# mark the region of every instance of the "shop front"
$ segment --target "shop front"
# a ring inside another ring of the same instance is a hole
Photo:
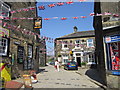
[[[120,75],[120,35],[117,35],[113,36],[109,36],[105,37],[106,50],[107,62],[106,60],[107,64],[106,63],[107,66],[107,70],[109,71],[114,75]]]
[[[6,81],[10,81],[11,79],[11,59],[9,57],[9,41],[10,43],[9,34],[9,30],[4,28],[0,27],[0,82],[2,82],[2,86],[0,86],[1,87],[5,86],[4,85],[5,80]]]

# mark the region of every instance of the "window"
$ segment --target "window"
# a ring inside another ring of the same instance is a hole
[[[67,41],[63,41],[62,45],[62,49],[68,49],[68,43],[67,45],[68,42]]]
[[[87,47],[93,47],[94,46],[93,43],[93,39],[88,39],[87,42]]]
[[[68,57],[68,55],[61,55],[64,57]]]
[[[79,48],[80,46],[80,40],[76,40],[75,43],[75,48]]]
[[[70,43],[72,43],[72,40],[70,40]]]
[[[9,17],[9,15],[10,7],[5,3],[1,1],[0,2],[0,6],[1,10],[0,11],[0,15],[2,15],[4,17]]]
[[[24,59],[24,47],[20,46],[18,46],[18,63],[21,64],[23,63]]]
[[[33,50],[32,49],[32,45],[28,45],[28,57],[31,58],[32,58]]]
[[[94,62],[94,54],[89,54],[89,62]]]
[[[4,38],[0,39],[0,56],[6,56],[7,55],[8,45],[8,39]]]

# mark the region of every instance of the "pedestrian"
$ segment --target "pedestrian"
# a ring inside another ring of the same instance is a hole
[[[55,62],[55,64],[57,71],[60,71],[59,67],[60,65],[57,59]]]

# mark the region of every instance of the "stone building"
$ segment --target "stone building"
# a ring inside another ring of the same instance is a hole
[[[77,29],[77,27],[74,27],[74,33],[69,34],[55,39],[55,53],[56,59],[57,59],[62,62],[62,64],[66,63],[69,60],[73,60],[77,62],[79,67],[80,65],[81,67],[81,63],[83,62],[87,62],[85,63],[92,65],[90,64],[95,64],[95,55],[94,53],[95,49],[94,30],[86,31],[82,31],[78,32]]]
[[[120,34],[120,5],[120,1],[116,2],[95,2],[94,10],[95,14],[95,15],[100,14],[104,14],[100,16],[95,16],[94,17],[94,26],[95,30],[96,46],[96,55],[98,63],[98,69],[100,73],[101,77],[103,80],[105,85],[107,85],[109,89],[112,88],[120,88],[119,86],[120,82],[119,77],[120,73],[120,38],[119,40]],[[112,8],[113,7],[115,8]]]
[[[5,51],[8,53],[4,56],[2,54],[2,59],[7,63],[9,62],[11,65],[11,70],[12,78],[16,78],[22,75],[24,71],[29,70],[34,70],[38,71],[39,69],[39,61],[42,60],[44,61],[46,59],[39,59],[41,58],[40,53],[40,49],[45,47],[45,43],[43,44],[41,44],[40,39],[40,30],[36,28],[34,28],[35,24],[34,17],[35,19],[37,17],[36,2],[9,2],[5,3],[5,5],[3,3],[5,2],[2,2],[2,4],[5,8],[4,9],[3,7],[3,12],[8,12],[6,17],[7,18],[2,19],[2,26],[3,28],[7,28],[9,31],[9,37],[6,38],[6,36],[2,37],[2,42],[4,41],[5,44],[7,48]],[[6,8],[6,6],[4,5],[10,6]],[[29,18],[33,18],[34,19],[28,19]],[[9,12],[13,12],[14,13],[9,13]],[[25,19],[26,17],[27,19]],[[6,40],[3,40],[4,39]],[[4,58],[6,59],[3,59]]]

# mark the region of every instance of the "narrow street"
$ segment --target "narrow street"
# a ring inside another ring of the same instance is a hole
[[[41,72],[37,74],[38,80],[38,82],[34,84],[33,85],[34,88],[99,88],[101,90],[100,87],[95,84],[88,79],[87,79],[85,75],[79,75],[77,72],[79,71],[72,71],[74,70],[70,71],[67,71],[62,68],[61,67],[60,72],[56,71],[54,67],[54,66],[49,65],[49,66],[44,67],[40,67],[41,71]]]

